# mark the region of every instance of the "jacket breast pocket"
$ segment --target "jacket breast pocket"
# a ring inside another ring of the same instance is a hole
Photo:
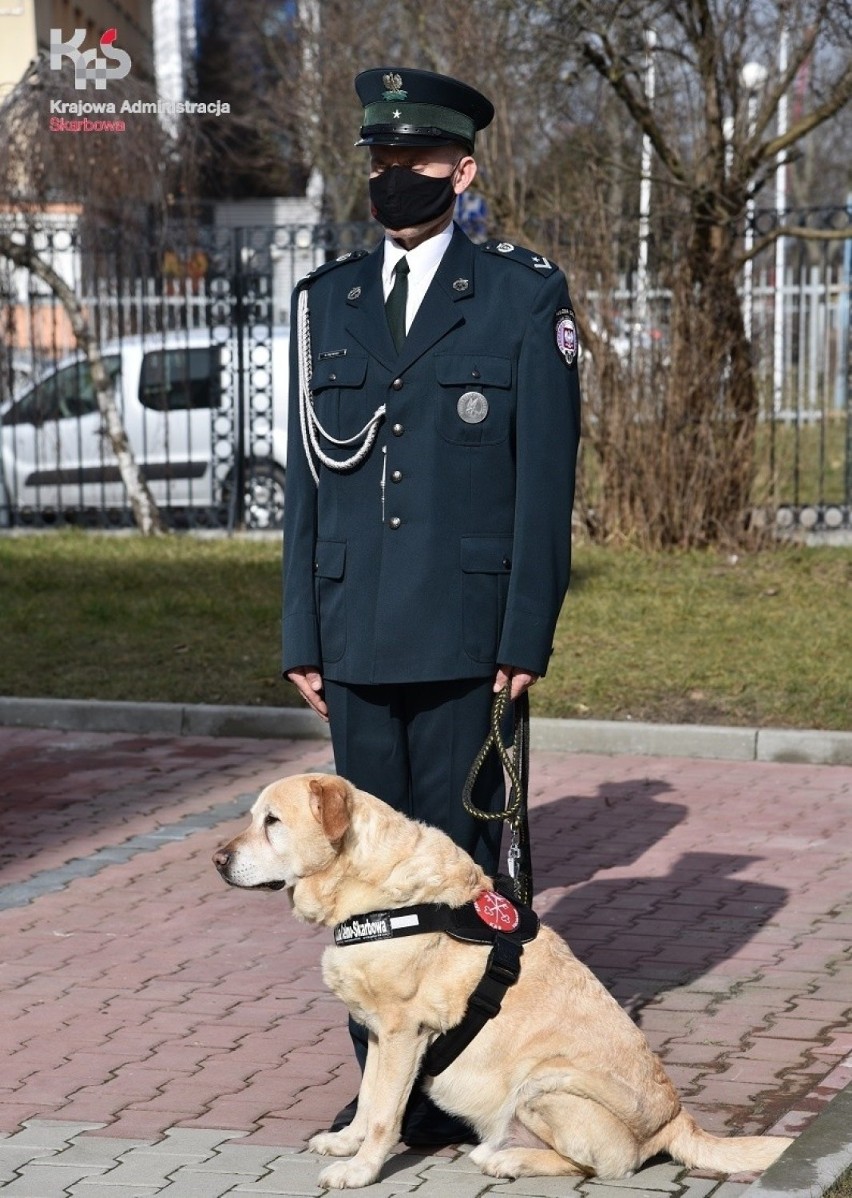
[[[508,595],[513,539],[509,536],[470,536],[461,539],[462,601],[463,644],[465,653],[475,661],[495,663]]]
[[[315,592],[322,656],[324,662],[338,661],[344,654],[347,640],[345,578],[346,543],[335,541],[317,541],[315,548],[314,573]]]
[[[318,360],[311,375],[310,386],[315,414],[319,422],[321,440],[327,440],[325,448],[329,447],[328,438],[341,440],[353,437],[361,430],[373,411],[367,411],[368,405],[365,384],[367,369],[367,355],[354,355],[348,350],[343,356]],[[323,433],[329,437],[323,439]]]
[[[436,356],[435,365],[438,388],[436,422],[439,434],[446,440],[456,444],[473,446],[493,444],[506,440],[511,428],[513,402],[512,381],[512,362],[509,358],[471,354]]]

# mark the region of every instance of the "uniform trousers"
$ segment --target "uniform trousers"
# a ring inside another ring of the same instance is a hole
[[[440,828],[472,856],[490,877],[498,869],[502,821],[476,819],[463,810],[462,792],[469,770],[488,733],[493,696],[493,677],[387,685],[353,685],[324,680],[336,772],[359,788],[375,795],[405,815]],[[489,753],[478,775],[472,797],[475,806],[486,811],[502,811],[506,802],[502,767],[495,752]]]
[[[488,734],[493,693],[493,676],[482,678],[406,684],[358,685],[324,681],[336,771],[360,789],[375,795],[405,815],[440,828],[471,855],[490,877],[498,870],[502,821],[476,819],[463,810],[462,793],[469,769]],[[416,1143],[428,1142],[431,1134],[461,1141],[472,1137],[465,1125],[441,1113],[416,1086],[403,1121],[403,1138]],[[476,779],[471,800],[480,810],[497,811],[505,808],[505,787],[502,767],[495,752],[488,755]],[[350,1018],[349,1024],[355,1055],[363,1072],[367,1053],[367,1029]]]

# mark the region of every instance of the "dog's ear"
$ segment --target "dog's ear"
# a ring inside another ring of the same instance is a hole
[[[349,788],[344,779],[329,774],[310,779],[309,784],[310,794],[310,807],[314,817],[321,826],[328,840],[333,843],[342,839],[350,824],[349,799]]]

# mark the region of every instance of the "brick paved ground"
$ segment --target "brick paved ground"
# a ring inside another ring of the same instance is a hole
[[[0,861],[0,1038],[0,1190],[28,1198],[113,1193],[187,1195],[316,1193],[317,1161],[302,1152],[306,1137],[325,1125],[358,1087],[342,1007],[322,986],[317,963],[328,936],[295,923],[283,895],[242,893],[223,886],[209,862],[214,848],[242,825],[253,794],[274,777],[328,765],[328,743],[138,737],[0,728],[0,784],[4,813]],[[852,869],[852,768],[534,753],[532,828],[539,909],[632,1011],[702,1124],[716,1132],[800,1131],[852,1076]],[[429,1158],[401,1155],[375,1195],[418,1193],[473,1195],[496,1190],[539,1197],[568,1191],[566,1181],[488,1183],[452,1151]],[[655,1164],[622,1189],[727,1198],[743,1189]]]

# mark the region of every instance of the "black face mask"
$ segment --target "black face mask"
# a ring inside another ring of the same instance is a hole
[[[396,230],[417,226],[432,221],[446,212],[456,198],[451,176],[434,178],[400,166],[393,166],[368,181],[372,215],[386,228]]]

